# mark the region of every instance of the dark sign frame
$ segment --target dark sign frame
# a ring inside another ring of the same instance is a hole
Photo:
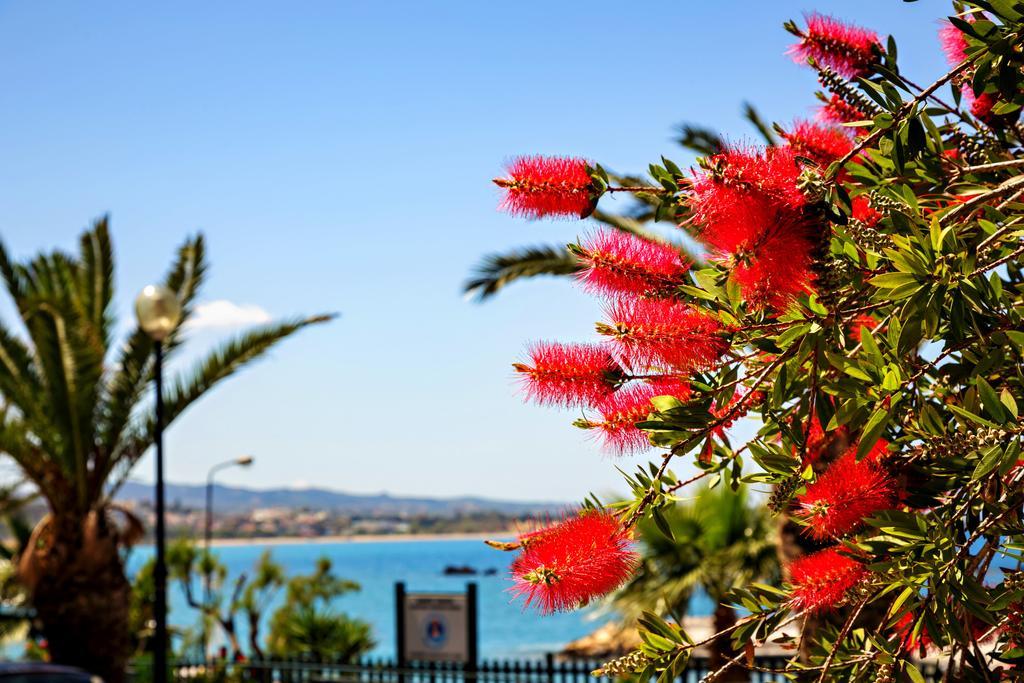
[[[466,671],[472,671],[476,669],[478,661],[478,591],[476,582],[468,582],[466,588],[466,594],[454,594],[461,597],[465,596],[467,608],[466,643],[467,660],[462,663]],[[396,661],[400,669],[411,663],[406,655],[407,651],[406,632],[406,611],[405,607],[407,595],[405,582],[395,582]],[[436,593],[440,596],[451,595],[447,593]]]

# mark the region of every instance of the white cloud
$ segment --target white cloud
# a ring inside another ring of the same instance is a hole
[[[187,329],[203,329],[234,328],[267,323],[271,321],[270,315],[259,306],[247,304],[239,305],[227,300],[214,300],[196,305],[186,324]]]

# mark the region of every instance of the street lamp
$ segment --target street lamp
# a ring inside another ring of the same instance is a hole
[[[212,520],[214,475],[220,470],[235,466],[247,467],[253,465],[254,459],[251,455],[244,455],[214,465],[208,472],[206,491],[205,527],[204,597],[203,602],[204,606],[209,607],[212,600],[210,555],[212,539]],[[204,662],[207,656],[208,644],[207,619],[203,614],[203,626],[202,641]]]
[[[177,327],[181,319],[181,306],[175,293],[163,286],[150,285],[145,287],[136,299],[135,308],[139,328],[154,340],[155,418],[154,434],[156,462],[155,507],[155,531],[156,553],[154,572],[154,618],[153,683],[167,683],[167,652],[168,648],[166,591],[167,571],[165,556],[164,484],[163,473],[163,411],[162,382],[163,342]]]

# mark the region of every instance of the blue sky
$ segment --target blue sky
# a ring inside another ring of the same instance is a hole
[[[207,236],[212,267],[204,295],[209,326],[193,332],[194,351],[234,331],[231,322],[335,310],[343,316],[328,327],[308,331],[212,394],[171,429],[166,476],[175,481],[202,481],[210,464],[246,452],[257,457],[255,468],[223,473],[222,481],[259,487],[310,484],[363,492],[571,500],[620,488],[616,465],[631,468],[636,460],[604,457],[586,434],[569,426],[575,415],[526,405],[516,396],[510,366],[529,339],[589,340],[600,306],[561,281],[519,284],[485,306],[462,300],[459,285],[481,254],[522,244],[571,241],[587,225],[563,222],[528,223],[495,212],[498,195],[489,182],[507,158],[521,153],[577,154],[621,171],[640,170],[663,153],[681,163],[693,160],[671,143],[673,125],[686,120],[709,124],[740,140],[749,133],[740,108],[749,99],[772,121],[812,115],[814,78],[783,55],[791,39],[780,24],[815,8],[897,36],[903,70],[919,83],[937,77],[944,66],[935,39],[938,18],[951,9],[941,2],[610,2],[308,2],[47,3],[0,1],[0,237],[17,256],[73,242],[91,219],[110,212],[118,260],[118,307],[128,319],[134,293],[163,273],[177,244],[198,230]],[[151,478],[148,458],[135,476]]]

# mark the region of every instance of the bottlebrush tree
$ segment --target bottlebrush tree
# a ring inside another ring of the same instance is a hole
[[[704,247],[698,260],[643,233],[596,231],[570,247],[574,276],[584,290],[608,301],[593,344],[536,343],[515,367],[533,401],[581,410],[576,426],[595,432],[606,449],[625,454],[655,448],[661,457],[627,477],[634,498],[605,507],[591,497],[580,512],[502,546],[519,554],[512,566],[517,591],[546,611],[578,607],[627,581],[637,561],[628,541],[642,517],[655,520],[698,480],[735,489],[745,482],[771,490],[769,507],[799,526],[804,553],[789,558],[782,588],[754,584],[735,591],[730,600],[747,615],[711,640],[729,637],[738,653],[712,678],[755,666],[753,655],[768,638],[790,644],[795,654],[782,673],[796,680],[923,680],[915,662],[924,654],[940,658],[950,679],[995,680],[1024,662],[1024,466],[1020,407],[1024,402],[1024,271],[1024,128],[1017,122],[1024,99],[1024,4],[1003,0],[956,3],[937,40],[952,68],[924,88],[900,73],[895,40],[815,13],[785,27],[797,38],[790,56],[816,71],[822,88],[819,118],[776,126],[779,144],[715,146],[689,170],[665,158],[650,167],[651,181],[620,185],[598,164],[575,158],[520,157],[499,180],[505,210],[528,218],[588,216],[608,194],[632,193]],[[647,614],[641,621],[642,648],[601,668],[606,675],[673,676],[684,669],[696,643],[677,625]],[[760,424],[754,436],[740,444],[729,438],[729,427],[743,416]],[[692,462],[697,474],[684,480],[669,469],[680,461]]]

